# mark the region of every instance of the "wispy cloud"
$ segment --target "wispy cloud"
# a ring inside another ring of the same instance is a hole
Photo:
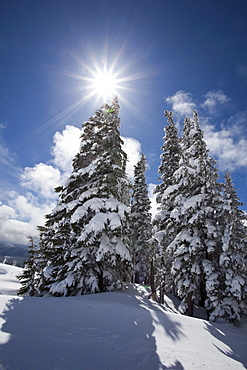
[[[247,167],[247,135],[245,135],[247,120],[247,111],[236,113],[226,120],[219,120],[218,112],[222,112],[224,109],[228,109],[229,103],[231,103],[231,99],[225,94],[223,90],[211,90],[202,96],[203,101],[202,103],[198,102],[198,109],[195,102],[193,101],[191,93],[180,90],[173,95],[167,98],[166,100],[172,107],[174,114],[183,119],[185,115],[191,115],[193,109],[197,109],[201,125],[204,132],[204,138],[207,143],[210,153],[217,161],[217,166],[221,172],[228,169],[232,171],[242,168]]]
[[[228,169],[232,171],[242,168],[247,167],[247,138],[243,134],[247,121],[247,111],[245,112],[240,112],[230,118],[220,126],[220,129],[216,129],[215,125],[209,124],[203,125],[204,133],[204,137],[207,144],[213,157],[217,159],[217,165],[220,171],[224,171]]]
[[[1,130],[5,129],[7,127],[7,123],[0,122],[0,163],[1,166],[4,165],[12,164],[13,160],[10,155],[8,148],[6,146],[2,137],[2,133]]]
[[[7,126],[7,122],[0,122],[0,130],[6,128]]]
[[[214,90],[207,92],[204,96],[205,100],[201,105],[203,109],[207,110],[210,114],[215,114],[221,105],[223,105],[230,102],[230,98],[228,98],[226,94],[221,90]]]
[[[238,65],[236,69],[237,73],[247,81],[247,65]]]
[[[195,108],[196,108],[196,104],[193,102],[192,95],[191,93],[180,90],[179,90],[172,96],[170,96],[166,98],[166,102],[169,103],[172,107],[173,112],[179,116],[180,117],[188,115],[190,115]]]
[[[0,123],[0,171],[1,175],[0,190],[0,199],[3,197],[6,190],[9,190],[9,185],[10,183],[13,188],[13,184],[17,182],[22,172],[22,168],[17,164],[17,159],[14,153],[11,153],[11,152],[8,148],[2,136],[1,131],[3,129],[7,127],[7,123]]]

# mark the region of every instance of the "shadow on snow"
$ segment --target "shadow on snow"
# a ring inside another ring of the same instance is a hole
[[[239,328],[231,325],[216,323],[209,323],[205,322],[205,327],[208,332],[217,339],[226,345],[229,348],[224,349],[220,348],[215,344],[214,345],[221,353],[241,363],[247,370],[247,359],[246,355],[247,347],[247,338],[243,342],[243,335]]]
[[[139,295],[135,288],[131,287],[123,292],[114,292],[71,297],[46,297],[42,298],[34,297],[16,298],[8,302],[8,307],[3,314],[4,323],[1,331],[11,334],[8,342],[0,346],[0,352],[1,360],[0,369],[51,370],[127,369],[132,370],[169,369],[184,370],[182,364],[177,360],[172,364],[167,366],[161,363],[157,350],[154,322],[155,320],[174,341],[179,339],[182,334],[179,324],[169,319],[169,315],[156,307],[147,299]]]

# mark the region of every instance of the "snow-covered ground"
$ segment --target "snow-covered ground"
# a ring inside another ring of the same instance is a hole
[[[225,324],[211,324],[204,320],[186,317],[179,314],[171,300],[167,297],[163,306],[147,299],[147,291],[141,286],[131,285],[124,291],[72,297],[57,298],[49,297],[44,298],[18,297],[16,293],[20,284],[14,277],[22,272],[21,268],[0,264],[0,307],[1,311],[0,354],[0,369],[45,370],[79,370],[89,369],[102,370],[127,369],[125,370],[180,369],[236,370],[247,368],[247,320],[238,328]]]

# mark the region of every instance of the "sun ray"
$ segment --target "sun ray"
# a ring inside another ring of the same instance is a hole
[[[63,118],[67,118],[83,107],[87,103],[94,100],[94,104],[99,102],[104,103],[112,99],[113,96],[118,95],[119,99],[125,106],[132,107],[134,112],[139,118],[143,117],[143,113],[137,113],[137,108],[132,104],[128,98],[128,93],[143,93],[134,82],[137,82],[157,73],[157,68],[148,69],[136,72],[140,57],[137,49],[132,55],[128,55],[128,38],[115,50],[115,54],[111,54],[111,48],[106,45],[104,54],[100,56],[96,54],[85,38],[83,48],[75,50],[71,45],[65,45],[69,53],[74,59],[83,71],[81,72],[74,72],[55,68],[54,73],[70,79],[71,87],[72,92],[77,94],[78,98],[75,102],[51,119],[43,124],[31,133],[20,143],[19,147],[27,143],[40,133],[55,123]],[[75,80],[76,84],[73,89],[73,80]],[[78,95],[83,93],[82,99]],[[69,89],[67,92],[70,93]]]
[[[70,115],[71,115],[77,111],[81,108],[94,96],[94,92],[90,91],[89,93],[85,95],[85,96],[74,103],[58,114],[50,120],[46,122],[35,130],[34,130],[28,135],[27,135],[23,141],[19,143],[19,145],[14,149],[18,149],[27,143],[39,134],[41,133],[56,122],[61,119]]]

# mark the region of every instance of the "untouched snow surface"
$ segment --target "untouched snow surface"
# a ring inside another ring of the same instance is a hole
[[[186,317],[178,313],[171,299],[167,297],[164,305],[160,305],[147,299],[147,292],[145,288],[137,285],[129,285],[125,291],[82,296],[57,298],[51,297],[40,298],[36,297],[17,297],[16,293],[19,287],[19,282],[14,277],[23,270],[17,267],[0,264],[0,305],[1,313],[0,352],[0,369],[45,370],[78,370],[91,369],[122,370],[183,369],[190,370],[194,369],[223,370],[230,369],[235,370],[247,368],[247,320],[238,328],[225,324],[211,324],[204,320]]]

